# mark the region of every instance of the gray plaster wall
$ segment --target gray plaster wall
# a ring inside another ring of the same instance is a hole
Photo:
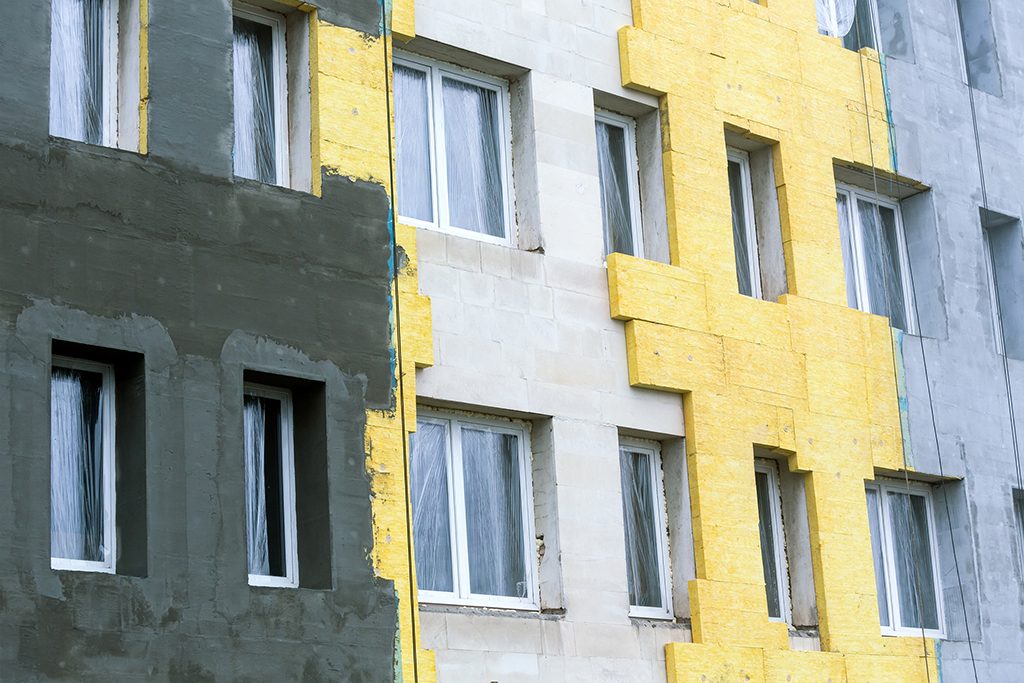
[[[1022,532],[1013,519],[1013,489],[1019,486],[1002,356],[997,353],[986,259],[979,210],[982,206],[1015,218],[1024,212],[1024,73],[1024,5],[1016,0],[962,0],[975,22],[988,19],[998,51],[1001,92],[982,83],[973,91],[986,186],[983,194],[972,114],[971,93],[964,81],[956,23],[956,4],[948,0],[916,0],[908,4],[916,64],[892,54],[887,61],[900,174],[925,182],[931,191],[904,202],[916,288],[925,337],[904,337],[902,352],[907,382],[910,432],[909,462],[922,472],[965,478],[936,489],[936,518],[940,541],[948,638],[940,644],[943,681],[972,681],[985,681],[1020,681],[1024,661],[1024,581],[1020,560]],[[1024,438],[1024,365],[1009,359],[1010,392],[1017,404],[1017,438]],[[977,10],[991,5],[991,16],[979,16]],[[1018,240],[1016,259],[1024,258]],[[1016,309],[1003,315],[1022,316]]]
[[[391,253],[387,195],[381,186],[338,177],[324,177],[323,198],[231,178],[231,6],[228,1],[150,0],[150,155],[141,155],[48,138],[49,2],[0,2],[0,57],[11,66],[0,73],[0,425],[0,682],[40,681],[393,681],[398,601],[391,582],[375,578],[371,563],[371,486],[366,473],[363,431],[366,409],[393,407],[389,285]],[[144,480],[119,507],[119,574],[53,571],[49,555],[49,375],[53,340],[140,354],[143,362],[135,387],[140,404],[118,407],[145,416],[144,431],[118,447],[118,483],[143,462]],[[330,524],[327,543],[312,549],[324,588],[260,589],[247,585],[242,454],[242,382],[247,370],[297,378],[322,386],[321,419],[326,447],[326,486],[319,487]],[[376,33],[379,6],[374,0],[320,2],[323,17]]]

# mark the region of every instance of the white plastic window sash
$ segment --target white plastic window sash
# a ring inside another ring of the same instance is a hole
[[[774,562],[776,570],[776,589],[778,593],[782,617],[768,617],[773,621],[792,623],[792,613],[785,531],[782,516],[781,488],[779,479],[778,464],[774,461],[761,458],[756,458],[755,463],[755,471],[765,474],[767,478],[771,520],[768,521],[771,525],[774,538]]]
[[[273,67],[273,87],[275,127],[274,133],[276,185],[288,187],[290,183],[290,169],[288,99],[287,83],[288,79],[287,64],[286,23],[285,17],[281,14],[248,4],[236,3],[233,10],[233,15],[270,27],[272,31]]]
[[[480,417],[463,417],[421,410],[417,419],[421,422],[443,425],[447,429],[446,462],[448,476],[450,533],[452,545],[453,592],[418,590],[419,602],[426,603],[534,611],[538,609],[536,563],[533,551],[535,534],[531,466],[527,443],[528,431],[512,422]],[[477,594],[471,591],[470,584],[465,495],[461,441],[461,430],[463,426],[481,430],[517,436],[520,480],[524,560],[528,593],[526,598]]]
[[[636,127],[635,119],[604,110],[597,110],[595,114],[596,120],[623,130],[624,134],[627,156],[627,168],[623,169],[628,179],[629,205],[629,215],[633,244],[633,255],[640,258],[644,258],[644,246],[642,224],[642,214],[639,184],[639,166]],[[606,245],[606,254],[609,250],[611,245]]]
[[[105,561],[99,562],[55,557],[51,557],[51,568],[57,570],[82,571],[104,573],[116,573],[116,501],[115,432],[116,422],[114,392],[114,372],[112,366],[105,364],[74,358],[54,356],[51,361],[53,367],[97,373],[102,375],[101,406],[101,415],[103,436],[102,455],[103,478],[102,482],[103,500],[102,544],[107,550]]]
[[[747,251],[746,267],[751,283],[751,296],[758,299],[762,298],[762,291],[758,252],[758,243],[757,239],[749,155],[746,151],[729,147],[727,151],[727,160],[738,164],[740,168],[742,201],[745,213],[743,231],[746,237]]]
[[[854,270],[853,274],[856,290],[859,310],[870,312],[873,306],[869,289],[866,258],[864,253],[865,241],[857,204],[858,200],[891,209],[895,215],[900,281],[899,286],[902,293],[906,317],[906,334],[917,334],[917,328],[913,295],[909,280],[909,258],[902,215],[899,203],[880,194],[852,186],[837,183],[837,194],[846,196],[847,224],[850,228],[849,237],[851,241]]]
[[[405,54],[394,56],[394,63],[427,74],[427,89],[430,151],[434,217],[430,222],[399,214],[401,222],[414,227],[428,228],[497,244],[512,245],[514,227],[511,161],[511,127],[509,89],[506,81],[480,73],[420,56]],[[445,144],[445,126],[442,78],[460,81],[492,91],[497,95],[500,123],[498,131],[501,181],[503,202],[504,237],[499,237],[452,225],[450,219],[448,192],[447,154]]]
[[[983,226],[982,231],[984,254],[988,288],[989,292],[995,351],[999,354],[1004,354],[1003,331],[1002,318],[996,280],[996,271],[990,238],[987,229]]]
[[[657,517],[654,521],[657,530],[658,558],[658,567],[663,605],[659,607],[629,605],[629,617],[653,619],[674,619],[669,556],[667,514],[662,463],[660,447],[654,443],[633,439],[621,439],[620,450],[646,453],[652,456],[652,489],[656,494],[655,506]]]
[[[941,578],[933,503],[930,487],[920,483],[881,479],[866,484],[866,489],[876,491],[880,509],[880,531],[882,535],[882,548],[890,627],[881,626],[882,635],[895,636],[906,636],[940,638],[945,638],[944,629],[926,629],[903,626],[895,561],[894,534],[889,497],[889,493],[922,496],[926,501],[928,530],[928,544],[930,549],[935,591],[934,598],[939,626],[946,624],[942,596]]]
[[[281,442],[280,446],[282,489],[282,497],[286,576],[270,576],[258,574],[248,574],[248,583],[252,586],[289,588],[297,587],[299,576],[297,546],[296,501],[294,455],[293,409],[291,392],[285,389],[252,383],[244,383],[244,394],[275,400],[280,403],[280,430]]]

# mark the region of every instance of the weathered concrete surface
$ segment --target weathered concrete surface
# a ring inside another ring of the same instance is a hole
[[[927,215],[939,252],[931,254],[916,253],[913,236],[910,245],[922,322],[925,337],[906,337],[902,348],[908,382],[912,465],[923,472],[967,477],[963,483],[936,490],[936,516],[942,553],[948,637],[941,645],[943,681],[973,681],[972,649],[979,681],[1018,681],[1024,664],[1024,575],[1019,559],[1021,532],[1013,518],[1012,489],[1020,486],[1014,457],[1002,357],[996,352],[992,311],[979,210],[983,202],[969,91],[963,81],[954,3],[943,0],[917,0],[910,20],[916,52],[916,65],[897,58],[887,60],[900,174],[920,179],[931,188],[905,216],[909,233],[922,214]],[[999,64],[996,80],[983,80],[974,91],[988,205],[992,210],[1018,219],[1024,212],[1020,180],[1024,172],[1024,56],[1019,45],[1024,26],[1024,6],[1016,0],[960,0],[975,32],[987,22],[995,37]],[[1011,358],[1009,366],[1017,409],[1017,438],[1024,437],[1024,365]],[[954,539],[963,594],[953,564],[950,528]],[[937,275],[932,282],[921,282],[929,268]],[[1022,260],[1018,223],[1017,252],[1012,258]],[[1004,314],[1020,317],[1019,309]],[[930,396],[924,370],[930,378]]]
[[[366,472],[364,430],[367,410],[394,410],[390,315],[388,196],[381,185],[331,175],[323,180],[322,198],[231,178],[230,2],[149,2],[150,111],[148,157],[48,138],[49,3],[0,5],[0,56],[19,67],[0,72],[0,356],[0,633],[0,681],[392,681],[394,672],[398,606],[392,581],[376,578],[372,564],[371,484]],[[145,354],[146,435],[145,536],[149,554],[136,576],[53,572],[49,560],[49,361],[52,338]],[[325,384],[331,543],[321,550],[331,558],[330,590],[251,588],[246,581],[241,423],[242,368],[314,379]],[[353,29],[377,32],[377,2],[322,2],[322,18],[350,22]]]

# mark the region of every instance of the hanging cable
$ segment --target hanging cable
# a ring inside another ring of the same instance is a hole
[[[949,503],[945,487],[941,487],[947,524],[950,536],[950,542],[963,615],[968,647],[975,681],[979,681],[967,614],[966,602],[953,533]],[[918,333],[920,348],[938,467],[940,478],[945,479],[933,399],[923,335]],[[859,55],[863,98],[865,110],[873,189],[878,195],[878,180],[874,152],[867,84],[863,57]],[[930,671],[928,664],[927,639],[922,610],[920,563],[915,566],[914,585],[924,658],[926,675],[930,683]],[[889,127],[889,146],[895,146],[895,138],[892,117],[888,110],[888,82],[883,73],[884,98],[886,98],[887,120]],[[909,502],[911,489],[906,457],[906,447],[903,451],[903,471],[905,487]],[[891,151],[892,173],[890,180],[890,190],[894,184],[898,170],[895,151]],[[907,262],[911,292],[915,292],[912,261],[908,257]],[[878,26],[874,3],[868,3],[872,27]],[[919,309],[916,296],[910,296],[915,320],[920,320]],[[886,292],[892,292],[888,269],[882,268]],[[856,21],[859,42],[863,45],[861,21]],[[898,373],[894,350],[893,363],[894,377],[898,387]],[[884,68],[881,61],[882,45],[875,45],[880,57],[880,69]]]
[[[389,175],[389,223],[391,243],[391,275],[394,292],[396,354],[396,369],[398,389],[398,412],[400,420],[403,462],[403,477],[407,539],[406,543],[409,587],[409,606],[412,641],[413,673],[414,681],[419,682],[418,653],[417,610],[414,587],[415,583],[411,500],[409,476],[410,464],[404,385],[404,359],[401,329],[401,298],[399,288],[399,262],[400,252],[397,240],[397,220],[395,202],[394,146],[393,141],[392,105],[391,60],[388,44],[391,34],[387,13],[387,2],[381,1],[381,38],[383,49],[383,69],[385,85],[386,122]]]

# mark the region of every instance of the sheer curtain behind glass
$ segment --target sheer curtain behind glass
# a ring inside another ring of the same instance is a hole
[[[852,238],[852,228],[850,212],[850,201],[848,195],[839,192],[836,197],[837,212],[838,216],[843,263],[845,274],[848,305],[852,308],[858,308],[857,279],[857,272],[854,258]]]
[[[266,416],[263,403],[258,397],[246,395],[244,401],[244,451],[248,570],[250,574],[264,576],[269,575],[270,571],[267,525],[265,466],[266,460]]]
[[[394,90],[396,138],[396,167],[398,178],[398,208],[402,216],[430,222],[434,219],[430,140],[430,126],[428,100],[428,73],[397,63],[394,66]]]
[[[739,292],[747,296],[753,296],[753,287],[751,267],[751,250],[755,245],[749,244],[748,223],[751,217],[747,215],[743,171],[740,163],[730,160],[728,164],[728,170],[729,180],[736,268]]]
[[[233,23],[234,169],[235,175],[268,183],[277,183],[277,146],[275,125],[273,50],[273,31],[270,26],[235,15]]]
[[[755,473],[757,501],[759,517],[759,530],[762,560],[768,605],[768,612],[770,617],[779,619],[783,617],[781,597],[779,593],[779,578],[777,556],[778,551],[776,544],[780,542],[775,536],[773,505],[771,498],[772,492],[768,473],[759,471]]]
[[[890,624],[886,574],[886,568],[884,559],[883,548],[882,524],[878,491],[874,489],[867,489],[866,492],[872,551],[875,573],[876,590],[879,616],[881,625],[888,628]]]
[[[503,195],[500,144],[501,117],[499,111],[499,95],[495,90],[443,76],[442,83],[449,219],[451,226],[498,237],[505,237],[505,200]]]
[[[927,499],[923,496],[888,492],[892,529],[892,537],[901,626],[911,628],[939,629],[938,609],[930,539]]]
[[[96,144],[103,144],[105,109],[104,85],[105,71],[105,0],[51,0],[50,102],[49,127],[51,135]]]
[[[629,169],[626,131],[621,127],[598,120],[596,124],[597,145],[605,246],[606,253],[622,253],[634,255],[632,216],[628,175]]]
[[[104,509],[103,416],[102,388],[104,379],[100,373],[54,367],[51,378],[51,556],[55,558],[101,562],[109,561],[109,548],[104,546],[105,513]]]
[[[870,303],[870,312],[889,317],[892,326],[907,331],[907,319],[897,233],[898,227],[894,209],[858,199],[857,204],[861,228],[862,252],[864,256]]]
[[[523,511],[518,437],[513,435],[462,426],[461,433],[465,510],[470,589],[473,594],[529,598],[529,582],[525,560]]]
[[[631,606],[664,608],[658,546],[658,496],[653,487],[655,461],[650,453],[621,449],[620,454],[620,469],[626,549],[627,582]]]
[[[818,26],[821,33],[842,37],[848,34],[853,24],[856,10],[857,0],[816,0]]]
[[[410,482],[417,581],[420,588],[425,590],[447,592],[454,592],[451,535],[451,523],[449,513],[448,460],[448,431],[444,425],[430,422],[419,422],[412,438],[411,478]]]

